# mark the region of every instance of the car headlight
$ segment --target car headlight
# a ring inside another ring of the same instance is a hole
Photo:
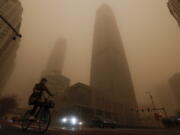
[[[66,123],[67,122],[67,118],[62,118],[61,121],[62,123]]]
[[[76,125],[78,121],[76,117],[72,117],[70,120],[70,121],[72,125]]]
[[[82,124],[83,126],[83,122],[79,121],[81,122],[77,123],[81,126]]]

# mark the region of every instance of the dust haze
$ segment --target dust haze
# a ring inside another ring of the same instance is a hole
[[[139,104],[149,104],[150,102],[147,92],[151,92],[157,105],[166,107],[169,113],[173,114],[176,110],[178,106],[168,83],[169,78],[174,74],[180,72],[180,52],[180,30],[174,18],[170,14],[166,4],[168,0],[21,0],[24,9],[23,14],[23,18],[21,32],[23,36],[17,55],[15,68],[3,92],[4,95],[15,94],[19,97],[19,102],[21,106],[26,106],[28,98],[32,90],[34,83],[38,82],[42,74],[48,63],[49,58],[54,47],[58,39],[62,37],[67,41],[66,53],[64,59],[63,74],[71,79],[71,85],[79,81],[89,85],[93,36],[95,18],[97,9],[104,3],[108,4],[113,9],[119,28],[123,42],[136,94],[137,99]]]

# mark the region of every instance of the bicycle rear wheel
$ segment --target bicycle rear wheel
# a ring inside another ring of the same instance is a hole
[[[24,115],[22,119],[22,121],[21,126],[23,130],[27,130],[30,126],[32,122],[30,119],[30,118],[32,115],[31,116],[31,111],[27,111]]]
[[[39,120],[39,128],[40,132],[44,133],[48,130],[51,120],[51,114],[49,110],[44,110],[40,113],[39,117],[40,115]]]

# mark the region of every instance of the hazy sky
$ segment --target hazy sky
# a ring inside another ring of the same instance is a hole
[[[176,104],[172,94],[167,84],[169,78],[173,74],[180,71],[180,52],[180,30],[174,18],[170,14],[166,4],[168,0],[21,0],[24,10],[21,31],[23,35],[21,45],[17,53],[17,59],[16,66],[5,90],[5,94],[11,94],[15,93],[20,96],[21,101],[27,100],[28,97],[35,82],[37,82],[42,72],[46,65],[51,52],[58,38],[62,37],[67,39],[67,50],[63,74],[72,79],[71,80],[72,84],[80,81],[89,84],[91,55],[95,16],[97,8],[104,2],[108,4],[112,7],[116,17],[119,26],[119,30],[121,34],[129,64],[137,97],[140,104],[148,103],[149,99],[145,91],[151,91],[155,98],[155,102],[159,105],[165,106],[170,110],[171,105],[175,105],[173,109],[176,109]]]

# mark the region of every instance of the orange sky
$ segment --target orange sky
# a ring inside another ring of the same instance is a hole
[[[104,2],[110,5],[113,9],[119,26],[119,30],[121,34],[129,64],[137,97],[140,104],[149,103],[149,100],[146,91],[151,91],[155,98],[156,103],[161,106],[166,106],[171,114],[176,109],[176,103],[173,97],[172,93],[167,84],[168,79],[175,73],[180,71],[180,52],[180,30],[174,18],[170,14],[166,5],[167,0],[21,0],[24,10],[21,31],[23,35],[22,42],[17,54],[17,59],[16,66],[5,90],[4,94],[11,94],[16,93],[19,97],[21,105],[25,105],[26,102],[34,83],[38,81],[42,71],[45,67],[51,52],[58,38],[63,37],[67,39],[67,50],[63,74],[70,78],[72,83],[75,83],[80,81],[88,84],[90,75],[89,73],[90,69],[91,52],[94,28],[95,14],[98,7]],[[172,104],[175,106],[171,108]]]

